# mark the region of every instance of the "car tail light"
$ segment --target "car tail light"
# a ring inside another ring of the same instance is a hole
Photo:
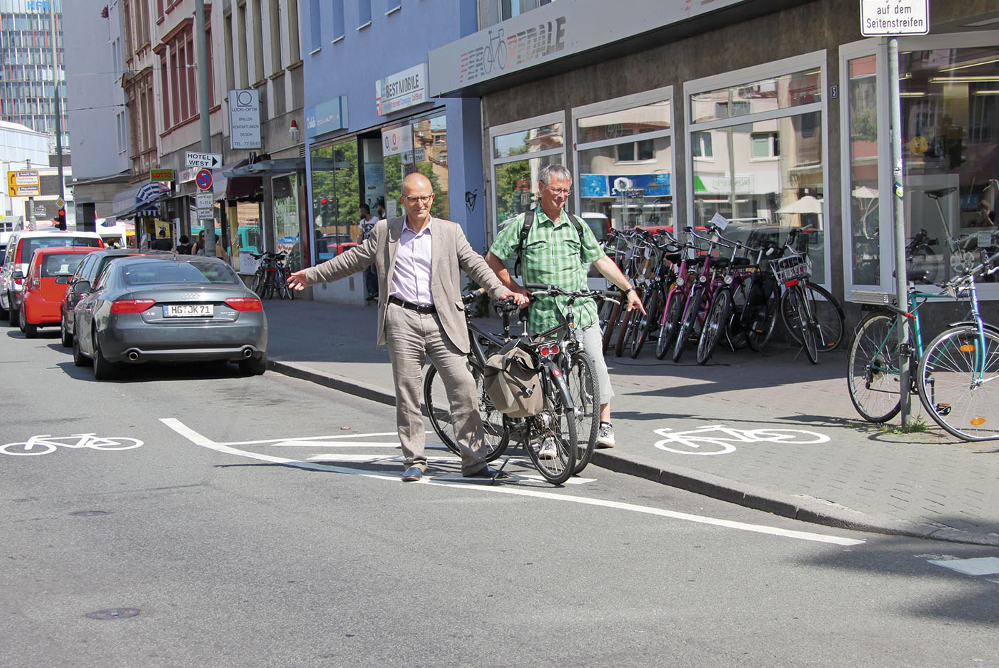
[[[23,286],[23,278],[14,278],[13,280],[15,284],[19,286]]]
[[[111,311],[112,314],[119,313],[140,313],[155,305],[155,300],[149,299],[123,299],[112,302]]]
[[[254,298],[230,298],[225,300],[225,303],[237,311],[245,312],[246,311],[262,311],[262,303],[260,299]]]

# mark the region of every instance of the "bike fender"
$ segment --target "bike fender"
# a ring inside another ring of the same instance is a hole
[[[552,359],[543,358],[542,362],[548,368],[550,378],[554,381],[557,388],[560,394],[563,404],[567,409],[571,410],[575,409],[574,403],[569,390],[565,376],[559,366]],[[553,372],[559,371],[558,376]]]
[[[977,323],[974,321],[960,321],[948,324],[948,329],[951,328],[967,326],[972,327],[977,327]],[[993,333],[999,336],[999,327],[987,323],[983,323],[984,329]]]

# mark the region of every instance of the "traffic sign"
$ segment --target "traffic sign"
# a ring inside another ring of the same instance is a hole
[[[31,197],[40,195],[38,170],[20,170],[8,172],[8,194],[12,197]]]
[[[213,212],[214,198],[212,193],[208,192],[199,192],[195,195],[198,220],[211,219],[213,216]]]
[[[207,169],[202,169],[198,171],[195,180],[198,188],[202,190],[209,190],[212,186],[213,180],[211,171]]]
[[[929,12],[929,0],[861,0],[861,32],[863,36],[923,35],[928,34],[930,29]]]
[[[186,152],[186,163],[188,167],[201,167],[214,168],[221,165],[221,155],[217,154],[193,152]]]

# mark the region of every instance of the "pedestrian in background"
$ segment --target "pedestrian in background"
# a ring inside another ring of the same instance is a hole
[[[459,224],[430,216],[434,195],[429,179],[418,172],[404,178],[401,199],[406,215],[377,222],[368,240],[319,265],[292,273],[287,284],[294,289],[345,278],[375,263],[379,282],[378,344],[388,344],[395,386],[397,428],[406,467],[402,481],[419,481],[428,466],[425,454],[425,428],[421,411],[422,368],[428,354],[448,390],[457,443],[461,452],[463,477],[509,477],[486,464],[482,423],[478,408],[479,391],[467,363],[470,345],[461,295],[460,269],[498,299],[509,297],[524,305],[528,299],[505,289],[480,255],[471,249]]]
[[[181,235],[179,239],[179,243],[176,248],[177,254],[192,255],[193,253],[193,245],[187,235]]]
[[[378,219],[371,215],[370,206],[363,202],[359,207],[360,219],[361,241],[362,243],[370,237]],[[366,295],[366,302],[371,302],[377,300],[378,295],[377,272],[374,262],[364,269],[364,280]]]

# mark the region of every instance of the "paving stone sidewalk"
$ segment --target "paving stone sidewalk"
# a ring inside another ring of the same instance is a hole
[[[607,357],[616,396],[612,401],[617,447],[596,452],[593,464],[754,508],[817,523],[873,531],[987,545],[999,545],[999,441],[967,443],[954,439],[924,416],[930,427],[922,433],[898,434],[864,422],[854,411],[845,385],[846,355],[842,350],[824,355],[814,367],[792,347],[775,342],[763,352],[719,350],[707,366],[696,365],[692,351],[678,364],[656,360],[653,349],[643,350],[638,359]],[[376,308],[295,299],[264,301],[269,324],[269,354],[272,370],[319,383],[394,406],[391,370],[386,347],[375,347]],[[919,399],[914,397],[913,411],[919,415]]]

